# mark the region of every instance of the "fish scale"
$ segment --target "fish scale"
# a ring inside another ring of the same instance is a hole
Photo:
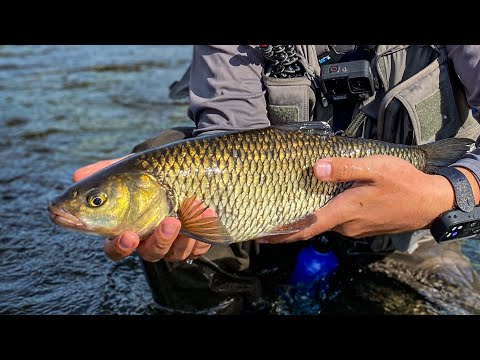
[[[260,233],[267,233],[278,226],[296,221],[326,204],[331,198],[347,188],[350,184],[341,183],[333,184],[320,182],[313,176],[313,165],[317,159],[334,156],[349,157],[358,157],[376,154],[387,154],[396,156],[407,160],[420,169],[425,165],[425,152],[418,148],[404,148],[400,145],[386,144],[369,140],[285,131],[273,128],[269,128],[246,133],[237,133],[211,138],[192,139],[173,146],[168,146],[155,151],[149,151],[139,158],[137,163],[147,171],[154,169],[151,173],[165,182],[174,192],[177,204],[192,196],[204,201],[205,205],[215,211],[233,239],[240,241],[254,237]],[[168,164],[168,167],[141,165],[145,161],[151,164]]]
[[[473,141],[469,139],[448,139],[420,146],[407,146],[334,135],[327,129],[315,122],[216,135],[184,140],[139,153],[109,166],[74,185],[48,205],[51,219],[59,225],[109,237],[117,236],[126,231],[135,231],[142,240],[150,235],[166,216],[177,216],[180,220],[183,234],[208,243],[226,243],[244,241],[271,234],[296,232],[311,225],[315,218],[308,215],[325,205],[330,199],[349,187],[350,183],[321,182],[314,177],[313,164],[319,159],[330,157],[356,158],[377,154],[391,155],[407,160],[422,171],[429,172],[452,163],[465,155]],[[195,197],[217,213],[218,219],[200,219],[200,210],[193,201]]]

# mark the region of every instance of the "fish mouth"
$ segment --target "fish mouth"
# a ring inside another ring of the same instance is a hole
[[[49,214],[51,221],[59,225],[66,227],[77,229],[81,228],[86,229],[86,224],[78,218],[67,211],[57,206],[53,205],[49,205],[48,208],[50,214]]]

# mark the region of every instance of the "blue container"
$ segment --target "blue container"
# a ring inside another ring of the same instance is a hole
[[[326,281],[331,274],[335,271],[338,266],[338,259],[333,251],[321,252],[317,251],[312,245],[310,245],[300,251],[298,255],[296,264],[290,280],[291,285],[307,287],[314,286],[320,282]]]

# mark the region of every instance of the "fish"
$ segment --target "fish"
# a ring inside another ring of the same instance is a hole
[[[48,205],[51,220],[59,226],[107,237],[114,237],[128,230],[137,233],[142,241],[148,237],[166,216],[172,216],[181,220],[181,234],[211,244],[229,244],[279,234],[288,234],[306,229],[315,222],[314,211],[326,205],[331,199],[351,186],[352,182],[322,182],[313,175],[313,164],[320,159],[330,157],[359,158],[378,154],[389,155],[404,159],[423,172],[429,173],[442,166],[447,166],[464,156],[472,147],[473,139],[450,138],[423,145],[402,145],[335,134],[323,123],[312,122],[211,135],[178,141],[131,155],[76,183]],[[217,217],[200,217],[207,208],[214,210]]]

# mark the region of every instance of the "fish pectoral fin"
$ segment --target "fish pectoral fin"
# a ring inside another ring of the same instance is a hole
[[[259,234],[254,238],[259,238],[267,236],[277,235],[290,234],[298,232],[304,230],[308,228],[315,223],[317,219],[316,215],[312,213],[297,221],[284,225],[279,226],[269,231],[264,233]]]
[[[201,216],[206,209],[202,202],[196,202],[194,197],[190,197],[180,204],[178,212],[178,217],[182,225],[180,232],[181,234],[194,239],[211,244],[228,244],[234,242],[224,225],[218,217],[208,217],[202,218]]]

